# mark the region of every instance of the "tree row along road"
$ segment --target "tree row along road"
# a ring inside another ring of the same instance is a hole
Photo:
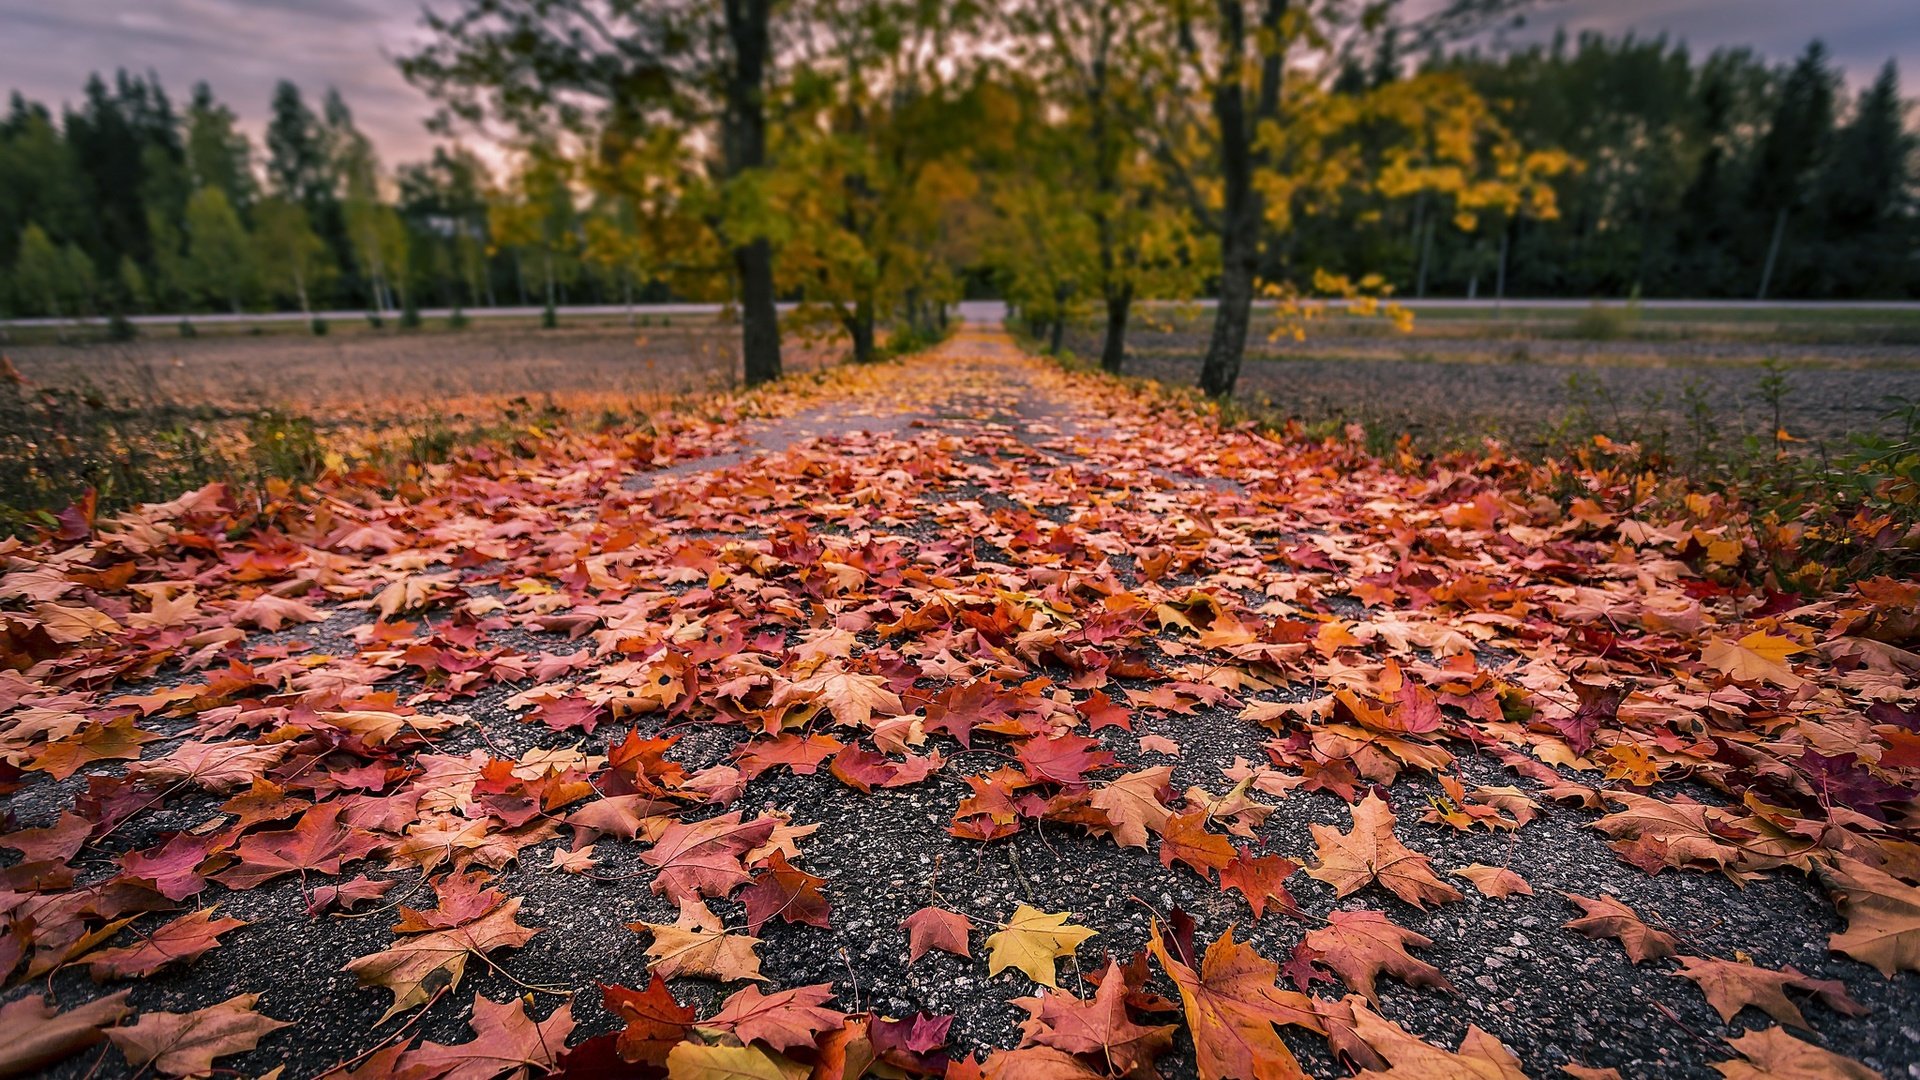
[[[1657,299],[1637,302],[1645,310],[1812,311],[1905,312],[1920,314],[1920,301],[1780,301]],[[1625,301],[1572,298],[1480,299],[1401,299],[1397,302],[1415,311],[1581,310],[1596,304],[1615,306]],[[350,321],[367,318],[368,311],[336,310],[308,314],[300,312],[147,314],[127,316],[130,323],[149,326],[171,325],[183,319],[208,324],[292,323],[318,318],[330,321]],[[716,303],[671,303],[638,305],[572,305],[555,307],[558,317],[657,316],[717,316],[728,306]],[[106,325],[105,316],[74,319],[32,318],[0,320],[0,327],[17,328]],[[460,309],[463,315],[473,319],[538,317],[545,309],[539,305]],[[965,318],[976,321],[1004,318],[1005,304],[1001,301],[967,301],[958,305]],[[455,309],[440,307],[419,309],[422,319],[449,318]],[[1188,302],[1205,308],[1215,305],[1211,298]],[[779,304],[781,312],[793,311],[796,304]],[[398,318],[398,312],[380,312],[382,318]],[[1255,307],[1272,307],[1267,302]]]

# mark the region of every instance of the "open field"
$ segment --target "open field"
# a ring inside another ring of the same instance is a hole
[[[1904,400],[1920,400],[1920,343],[1920,318],[1905,310],[1845,313],[1783,309],[1646,310],[1636,318],[1597,318],[1583,309],[1511,310],[1495,319],[1486,311],[1422,311],[1411,333],[1401,334],[1381,322],[1334,318],[1310,324],[1306,341],[1268,340],[1271,320],[1258,322],[1236,396],[1244,404],[1308,422],[1357,421],[1392,436],[1406,431],[1423,443],[1452,443],[1490,433],[1523,444],[1544,442],[1570,424],[1627,438],[1650,426],[1713,438],[1771,437],[1776,396],[1783,425],[1793,438],[1838,443],[1856,434],[1898,434],[1904,420],[1885,417]],[[1161,308],[1137,321],[1129,337],[1128,371],[1177,383],[1192,383],[1207,342],[1209,312]],[[1101,327],[1084,321],[1071,327],[1065,346],[1080,356],[1098,355]]]
[[[0,452],[10,467],[0,479],[0,533],[19,530],[94,490],[103,509],[166,499],[208,482],[224,481],[252,487],[274,478],[294,482],[311,479],[324,467],[381,458],[392,464],[422,466],[441,462],[458,445],[524,435],[530,425],[650,424],[662,409],[739,383],[738,329],[706,315],[629,330],[620,319],[542,330],[533,322],[475,325],[464,330],[376,331],[366,328],[318,337],[303,333],[219,333],[187,338],[154,335],[123,343],[63,344],[31,343],[0,350],[11,366],[0,370]],[[816,369],[838,355],[833,344],[789,341],[785,363],[792,372]]]
[[[269,407],[296,408],[317,416],[375,420],[424,412],[442,416],[478,415],[516,397],[573,408],[717,389],[739,381],[738,329],[707,317],[682,319],[675,325],[633,328],[608,320],[544,331],[526,320],[471,326],[464,330],[372,331],[363,324],[320,337],[283,330],[272,334],[212,333],[189,339],[155,334],[124,343],[24,344],[6,353],[29,382],[53,385],[87,385],[112,393],[183,405],[242,411]],[[818,365],[829,354],[797,345],[787,350],[798,371]]]

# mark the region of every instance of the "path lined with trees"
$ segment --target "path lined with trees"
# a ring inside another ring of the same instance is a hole
[[[1103,363],[1117,370],[1136,300],[1204,296],[1221,302],[1203,382],[1216,395],[1232,387],[1255,298],[1291,309],[1314,298],[1604,296],[1826,299],[1917,296],[1914,140],[1894,67],[1851,95],[1818,42],[1788,65],[1736,48],[1697,57],[1679,42],[1587,35],[1494,55],[1459,44],[1515,4],[1462,1],[1429,21],[1370,23],[1353,4],[1303,12],[1283,0],[1246,0],[1203,8],[1141,0],[1089,9],[1059,0],[976,7],[875,0],[639,5],[616,1],[567,8],[513,0],[450,10],[402,69],[446,106],[445,141],[427,160],[387,167],[334,91],[314,103],[292,83],[276,90],[262,147],[204,82],[178,108],[154,75],[93,76],[78,103],[59,111],[15,95],[0,129],[0,312],[13,318],[353,309],[412,323],[419,310],[739,300],[752,379],[778,372],[777,299],[799,304],[789,323],[841,331],[865,359],[884,324],[930,331],[941,306],[964,295],[1005,295],[1047,341],[1072,317],[1104,314]],[[479,133],[505,140],[513,161],[497,176],[460,139]]]

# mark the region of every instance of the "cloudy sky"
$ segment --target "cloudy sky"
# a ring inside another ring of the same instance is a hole
[[[156,70],[177,102],[185,101],[191,83],[205,78],[257,136],[276,80],[290,77],[316,99],[328,84],[341,88],[360,123],[390,162],[421,156],[430,142],[421,125],[430,105],[398,75],[390,59],[418,36],[417,3],[406,0],[0,0],[0,88],[54,104],[77,100],[87,72],[122,67]],[[1555,26],[1648,34],[1666,32],[1703,49],[1720,44],[1749,44],[1772,56],[1791,57],[1813,36],[1822,36],[1857,87],[1890,57],[1899,60],[1910,91],[1920,86],[1920,0],[1559,0],[1532,16],[1527,36],[1546,34]]]

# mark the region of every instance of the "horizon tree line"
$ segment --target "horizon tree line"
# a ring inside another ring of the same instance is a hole
[[[1512,0],[1461,0],[1423,21],[1375,20],[1364,3],[1299,6],[1289,0],[931,3],[920,0],[597,1],[558,8],[536,0],[487,0],[424,16],[433,38],[400,67],[442,105],[430,158],[387,170],[337,91],[313,108],[291,82],[276,87],[261,149],[204,82],[177,111],[154,75],[89,79],[81,103],[60,115],[15,93],[0,127],[0,309],[13,316],[353,308],[417,317],[417,308],[714,298],[739,303],[748,381],[778,375],[781,332],[843,333],[857,361],[876,357],[883,327],[930,333],[954,299],[999,294],[1055,346],[1069,319],[1104,321],[1103,365],[1120,370],[1132,308],[1141,300],[1211,296],[1219,300],[1201,382],[1209,394],[1231,392],[1259,298],[1275,301],[1280,333],[1299,333],[1316,296],[1398,318],[1391,296],[1920,297],[1914,142],[1894,65],[1851,100],[1818,41],[1788,66],[1731,48],[1698,59],[1668,39],[1564,34],[1532,47],[1490,53],[1458,42],[1516,7]],[[498,178],[455,136],[469,129],[513,147],[513,166]],[[800,303],[782,327],[775,300]]]

